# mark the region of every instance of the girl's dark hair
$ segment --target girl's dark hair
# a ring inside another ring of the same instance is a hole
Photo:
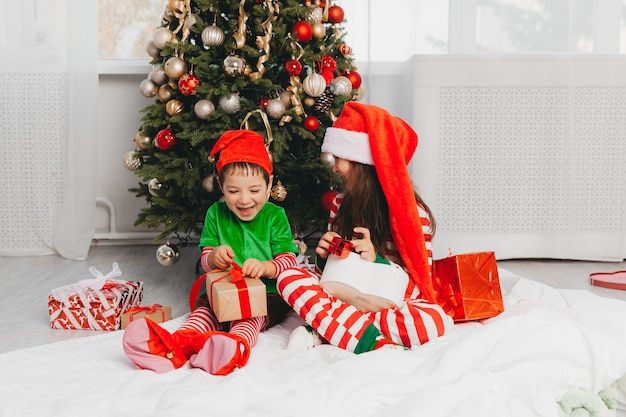
[[[359,180],[351,182],[350,189],[346,189],[344,197],[336,217],[333,222],[333,230],[342,236],[351,239],[353,235],[353,228],[358,226],[370,229],[371,239],[377,253],[385,254],[385,241],[390,237],[389,212],[388,204],[377,176],[374,166],[367,165],[351,161],[351,174]],[[415,201],[424,208],[430,218],[432,234],[434,235],[435,227],[435,220],[430,209],[414,189]]]
[[[260,166],[256,164],[248,162],[235,162],[224,165],[219,175],[220,184],[224,183],[225,176],[229,173],[233,171],[237,171],[241,172],[244,176],[262,174],[264,179],[267,184],[269,184],[269,175],[267,171]]]

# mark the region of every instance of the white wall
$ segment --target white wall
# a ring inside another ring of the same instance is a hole
[[[117,220],[111,225],[111,213],[106,204],[98,203],[95,218],[95,239],[135,239],[140,238],[151,239],[154,233],[143,227],[134,227],[133,224],[140,209],[145,206],[145,201],[127,190],[138,185],[139,179],[135,174],[124,167],[122,161],[125,153],[135,149],[134,138],[141,124],[142,108],[152,103],[154,99],[145,98],[139,91],[139,83],[146,78],[149,66],[145,65],[146,72],[142,73],[139,69],[136,74],[101,74],[99,78],[98,107],[98,122],[97,197],[112,202]]]

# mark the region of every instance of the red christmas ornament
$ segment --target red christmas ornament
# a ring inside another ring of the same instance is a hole
[[[318,118],[314,116],[309,116],[304,119],[303,125],[305,129],[311,132],[313,132],[317,131],[320,125],[320,122]]]
[[[313,36],[313,31],[312,27],[309,22],[303,20],[296,22],[293,26],[292,31],[295,35],[296,39],[301,42],[307,42],[311,40]]]
[[[349,55],[352,51],[352,48],[349,46],[345,44],[343,44],[339,46],[338,49],[341,54],[345,56]]]
[[[344,75],[345,76],[349,79],[352,84],[352,88],[354,89],[358,89],[360,87],[362,80],[361,76],[355,71],[346,71]]]
[[[182,76],[178,81],[178,88],[181,93],[186,96],[196,95],[196,89],[200,84],[200,79],[192,73],[187,73]]]
[[[168,150],[176,144],[176,139],[171,130],[172,129],[163,129],[156,134],[155,141],[155,146],[162,150]]]
[[[328,17],[327,21],[332,24],[336,24],[341,23],[344,19],[344,11],[341,7],[337,5],[332,5],[328,10]]]
[[[264,109],[265,109],[269,101],[269,98],[265,97],[264,97],[259,100],[259,106]]]
[[[286,72],[291,76],[296,76],[300,74],[302,70],[302,64],[297,60],[293,59],[286,62],[285,67]]]
[[[324,192],[321,197],[321,204],[325,211],[330,211],[332,204],[333,200],[334,200],[338,193],[338,192],[334,190],[331,190]]]
[[[324,55],[318,63],[318,67],[320,71],[324,71],[322,70],[327,69],[334,73],[337,69],[337,65],[335,59],[330,56]]]
[[[326,85],[330,85],[330,84],[334,78],[334,74],[333,73],[330,69],[326,68],[327,69],[323,69],[321,73],[322,77],[325,79],[326,83]]]

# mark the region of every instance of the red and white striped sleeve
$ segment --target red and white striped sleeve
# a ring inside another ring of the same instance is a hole
[[[297,266],[297,261],[296,254],[292,252],[285,252],[277,255],[274,258],[271,262],[274,264],[276,271],[275,275],[269,278],[275,278],[287,269]]]

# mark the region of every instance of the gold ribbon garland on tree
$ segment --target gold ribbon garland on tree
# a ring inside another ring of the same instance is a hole
[[[270,56],[270,43],[272,36],[273,26],[273,22],[277,17],[279,13],[279,4],[277,3],[275,7],[272,3],[272,0],[266,0],[266,5],[269,12],[269,16],[261,25],[265,32],[264,36],[256,36],[256,47],[264,51],[264,54],[259,57],[256,64],[257,72],[251,73],[248,77],[253,81],[254,81],[262,77],[265,71],[264,63],[268,61]]]
[[[237,31],[233,35],[235,42],[236,49],[241,49],[245,46],[246,40],[246,27],[248,16],[244,9],[244,7],[246,0],[241,0],[239,7],[239,14],[238,19],[239,27]]]
[[[178,27],[172,32],[175,34],[182,30],[181,42],[185,42],[190,34],[190,27],[196,23],[196,18],[191,12],[191,0],[169,0],[168,5],[173,16],[178,19]]]

